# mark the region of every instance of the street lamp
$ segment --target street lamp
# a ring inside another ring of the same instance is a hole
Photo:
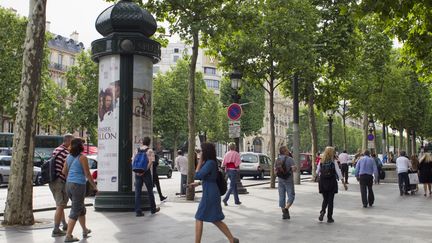
[[[242,74],[240,71],[235,68],[234,68],[233,72],[230,74],[231,86],[234,91],[233,96],[232,94],[233,102],[235,103],[239,103],[240,97],[239,93],[238,92],[241,86]],[[246,194],[248,193],[246,189],[242,184],[241,179],[240,181],[240,176],[237,176],[237,183],[236,181],[237,186],[237,190],[239,194]],[[237,152],[240,152],[240,149],[239,144],[240,138],[238,137],[237,136],[234,140],[236,147]]]
[[[329,125],[328,134],[328,146],[333,146],[332,137],[332,126],[333,120],[334,110],[327,110],[326,113],[328,117],[328,127]]]

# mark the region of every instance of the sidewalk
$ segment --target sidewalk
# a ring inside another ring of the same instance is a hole
[[[277,189],[270,189],[267,184],[248,188],[249,194],[240,196],[243,205],[235,206],[231,198],[229,207],[224,207],[225,221],[233,233],[242,243],[267,242],[369,242],[432,242],[431,223],[431,212],[432,198],[423,198],[423,193],[419,191],[418,195],[400,197],[396,184],[383,184],[374,186],[376,200],[373,208],[362,208],[358,185],[351,176],[351,183],[348,191],[340,190],[335,199],[334,224],[321,223],[317,220],[321,203],[321,195],[317,193],[317,183],[303,182],[301,186],[296,186],[296,199],[291,210],[291,220],[282,220],[280,210],[278,206],[278,196]],[[160,213],[151,216],[148,211],[144,217],[136,218],[133,212],[125,213],[118,213],[96,212],[89,207],[87,216],[88,227],[92,229],[92,237],[80,242],[108,242],[189,243],[194,241],[194,215],[199,202],[188,202],[174,198],[162,204]],[[35,213],[35,219],[43,222],[32,227],[0,227],[0,239],[10,242],[63,242],[64,237],[54,239],[50,237],[52,226],[52,219],[53,211]],[[204,224],[203,243],[218,243],[227,242],[222,233],[212,224]],[[81,239],[81,229],[78,225],[73,232]]]

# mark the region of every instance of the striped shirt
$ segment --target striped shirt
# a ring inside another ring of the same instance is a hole
[[[66,158],[69,154],[69,152],[67,148],[64,144],[62,144],[53,151],[52,156],[55,156],[56,168],[56,175],[64,181],[66,181],[66,179],[62,172]]]

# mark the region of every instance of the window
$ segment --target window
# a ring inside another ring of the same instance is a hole
[[[205,81],[207,88],[212,89],[219,89],[219,81],[217,80],[207,79],[203,80]]]
[[[75,62],[75,58],[73,57],[71,57],[70,60],[70,66],[74,66]]]
[[[204,67],[204,73],[206,74],[215,75],[216,73],[216,68],[210,67]]]
[[[174,53],[179,53],[179,48],[174,48]]]
[[[180,57],[176,55],[174,56],[173,57],[173,62],[176,63],[179,58]]]
[[[56,62],[60,65],[62,65],[63,60],[63,56],[64,55],[60,54],[58,56],[58,62]]]

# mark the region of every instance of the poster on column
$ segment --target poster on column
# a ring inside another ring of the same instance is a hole
[[[152,113],[153,108],[152,103],[152,88],[153,68],[153,64],[150,58],[136,55],[134,57],[133,81],[133,85],[132,130],[133,146],[132,150],[134,155],[136,153],[138,148],[142,145],[143,138],[147,136],[152,138]],[[142,191],[146,191],[145,186]],[[151,149],[152,145],[150,145]]]
[[[99,67],[99,91],[98,122],[98,179],[97,177],[98,189],[101,191],[118,191],[118,144],[119,134],[118,130],[119,122],[118,120],[119,110],[120,82],[119,78],[120,72],[120,57],[117,55],[113,55],[100,58]]]

